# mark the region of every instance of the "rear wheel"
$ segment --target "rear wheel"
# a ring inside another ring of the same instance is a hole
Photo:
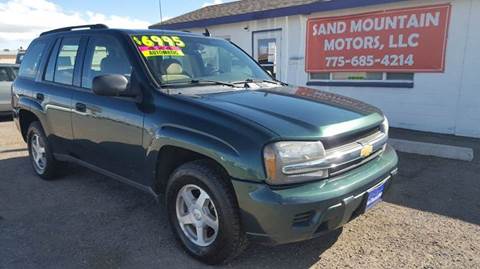
[[[30,159],[34,170],[36,174],[42,178],[47,180],[52,179],[55,177],[56,168],[58,165],[57,161],[54,159],[53,154],[49,145],[41,124],[37,121],[30,124],[27,134],[27,140]]]
[[[219,169],[205,161],[195,161],[181,166],[171,175],[167,188],[166,198],[169,220],[175,236],[189,254],[202,261],[209,264],[217,264],[229,261],[238,255],[246,247],[246,239],[241,227],[238,206],[232,189],[228,184],[228,180]]]

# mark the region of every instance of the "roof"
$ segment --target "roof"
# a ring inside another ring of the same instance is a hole
[[[182,29],[193,28],[252,20],[311,13],[319,11],[325,11],[348,8],[396,2],[408,0],[242,0],[238,1],[204,7],[157,24],[152,25],[148,28],[177,29]]]
[[[236,1],[227,3],[208,6],[199,9],[174,18],[161,23],[163,25],[173,24],[182,22],[195,21],[202,19],[215,18],[225,16],[235,15],[265,10],[269,10],[286,7],[308,4],[313,2],[317,2],[319,0],[245,0],[241,1]]]

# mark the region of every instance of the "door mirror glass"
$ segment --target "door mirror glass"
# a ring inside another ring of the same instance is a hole
[[[128,80],[125,76],[117,74],[109,74],[105,75],[96,76],[93,80],[92,85],[93,92],[97,95],[104,96],[124,96],[129,95],[128,92],[129,84]]]

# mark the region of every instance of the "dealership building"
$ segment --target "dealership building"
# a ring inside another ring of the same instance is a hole
[[[230,40],[242,48],[279,79],[293,85],[305,86],[341,94],[359,99],[377,106],[385,112],[394,127],[480,138],[480,16],[480,0],[474,0],[256,0],[244,0],[206,7],[151,26],[151,28],[182,30],[201,33],[207,28],[211,35]]]

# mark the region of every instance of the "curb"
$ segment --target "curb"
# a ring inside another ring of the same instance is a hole
[[[389,139],[389,144],[396,150],[401,152],[410,153],[429,156],[433,156],[443,158],[466,161],[472,162],[474,158],[474,152],[472,148],[462,147],[440,144],[429,143],[398,139]]]

